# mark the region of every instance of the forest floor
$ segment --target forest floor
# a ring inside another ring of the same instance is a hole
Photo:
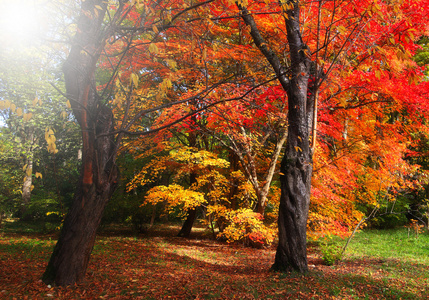
[[[14,232],[0,232],[0,299],[429,299],[429,234],[408,237],[405,229],[388,234],[384,233],[358,234],[342,261],[332,266],[324,266],[319,249],[314,243],[309,246],[309,273],[305,275],[276,273],[269,270],[275,255],[275,248],[255,249],[235,244],[227,244],[203,238],[197,234],[190,239],[173,237],[179,228],[164,226],[159,230],[147,235],[135,236],[116,231],[104,232],[98,237],[91,259],[87,275],[83,283],[66,288],[46,286],[40,279],[55,243],[56,235],[49,234]],[[415,255],[403,252],[405,247],[403,243],[407,243]],[[383,254],[386,243],[393,246]],[[389,239],[398,239],[396,243]],[[361,249],[370,249],[368,253]],[[382,250],[373,250],[378,247]]]

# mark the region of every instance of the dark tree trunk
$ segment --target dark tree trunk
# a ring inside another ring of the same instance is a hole
[[[238,209],[239,205],[237,197],[238,192],[239,194],[239,189],[238,189],[240,181],[238,178],[231,178],[230,181],[230,187],[229,192],[228,199],[231,204],[231,209],[236,210]],[[230,148],[229,152],[230,172],[231,173],[232,173],[239,170],[239,158],[237,154],[232,150]]]
[[[187,238],[189,237],[194,223],[196,218],[197,212],[197,208],[192,209],[188,210],[188,215],[181,229],[178,234],[178,237],[183,237]]]
[[[81,174],[73,202],[64,222],[59,238],[43,276],[43,281],[48,284],[54,284],[63,286],[78,283],[84,278],[95,240],[96,234],[105,206],[115,189],[117,184],[118,173],[115,161],[117,150],[117,145],[112,135],[108,135],[114,130],[114,119],[111,109],[103,104],[96,91],[94,77],[95,68],[104,42],[100,29],[106,8],[106,2],[101,0],[87,0],[82,2],[82,13],[78,23],[78,29],[73,41],[72,47],[63,68],[68,99],[70,100],[74,114],[81,128],[83,152]]]
[[[190,209],[187,212],[187,217],[182,227],[177,236],[182,237],[189,238],[190,235],[192,230],[193,225],[196,219],[197,213],[197,207]],[[187,135],[188,143],[189,147],[193,147],[196,148],[197,146],[197,137],[195,132],[189,132],[188,137]],[[192,172],[190,173],[189,182],[189,186],[191,186],[196,183],[197,183],[197,176],[196,172]],[[196,115],[193,115],[191,118],[192,122],[196,124],[197,120]],[[193,105],[197,105],[196,101],[191,102]]]
[[[306,231],[310,198],[310,192],[312,169],[311,158],[308,156],[294,154],[293,151],[287,151],[282,161],[281,170],[283,174],[280,178],[281,184],[281,195],[278,220],[279,240],[274,264],[272,269],[282,271],[293,271],[305,272],[308,270],[307,263],[306,240]]]
[[[307,97],[309,74],[311,69],[310,52],[302,40],[299,22],[299,1],[286,1],[294,7],[287,10],[285,20],[291,65],[290,70],[284,67],[276,54],[267,46],[268,44],[261,35],[253,18],[246,9],[238,5],[243,19],[250,28],[252,37],[256,45],[274,69],[280,83],[288,96],[288,134],[286,144],[286,150],[281,165],[281,195],[278,221],[279,239],[275,260],[272,269],[282,271],[293,271],[304,272],[308,271],[306,245],[306,231],[310,198],[310,194],[312,171],[312,156],[309,137],[312,126],[314,102]]]
[[[310,147],[310,138],[309,133],[312,127],[311,123],[314,106],[307,101],[308,80],[312,62],[307,57],[309,50],[301,39],[299,23],[299,1],[288,1],[294,4],[294,9],[287,11],[288,17],[285,21],[287,28],[287,35],[290,51],[292,76],[287,90],[288,98],[288,135],[286,145],[286,151],[281,164],[281,195],[278,220],[279,236],[279,242],[274,263],[272,269],[282,271],[293,271],[304,272],[308,271],[306,241],[306,233],[310,196],[312,169],[312,155]]]
[[[189,237],[194,223],[196,218],[197,212],[197,208],[193,208],[193,209],[188,210],[188,215],[182,227],[177,236],[179,237],[183,237],[187,238]],[[194,172],[190,174],[190,185],[191,185],[197,182],[196,177],[196,172],[195,174]]]
[[[115,146],[107,137],[98,139],[90,138],[84,145],[84,149],[82,173],[74,200],[65,220],[57,243],[43,277],[43,281],[48,284],[54,284],[64,286],[80,282],[84,278],[96,236],[96,232],[99,226],[105,206],[110,198],[116,187],[118,174],[116,166],[112,160],[115,156]],[[99,133],[99,129],[113,130],[113,116],[108,109],[104,109],[104,121],[99,114],[98,125],[95,131]],[[87,166],[92,164],[93,168],[89,171]]]

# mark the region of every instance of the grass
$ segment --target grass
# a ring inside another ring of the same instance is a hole
[[[349,256],[366,256],[385,259],[395,259],[402,261],[420,263],[429,265],[429,235],[427,232],[417,236],[413,235],[408,236],[407,228],[399,228],[401,229],[381,230],[369,230],[361,232],[351,240],[351,245],[347,252]]]
[[[306,275],[277,273],[269,271],[275,255],[275,248],[257,250],[237,245],[230,245],[213,241],[196,236],[191,239],[175,238],[174,234],[179,228],[158,227],[156,232],[145,236],[134,236],[103,234],[97,239],[85,281],[79,285],[66,288],[45,286],[40,279],[55,243],[55,236],[13,230],[9,227],[0,236],[0,274],[0,299],[127,299],[426,299],[429,292],[428,256],[429,234],[421,234],[418,239],[408,236],[405,229],[378,231],[364,231],[357,234],[352,241],[343,260],[332,266],[324,266],[320,253],[320,249],[313,244],[309,249],[310,272]],[[334,244],[343,245],[345,240],[334,239]]]

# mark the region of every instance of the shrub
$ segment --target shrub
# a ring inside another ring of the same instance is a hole
[[[326,265],[331,266],[335,264],[341,260],[342,252],[342,247],[337,244],[333,243],[330,237],[325,237],[320,243],[320,248],[323,260]]]
[[[234,211],[229,211],[226,213],[226,217],[228,224],[224,230],[219,235],[225,238],[229,242],[242,242],[244,245],[259,248],[270,245],[273,241],[275,237],[275,230],[264,225],[262,215],[256,213],[249,209],[241,209]]]

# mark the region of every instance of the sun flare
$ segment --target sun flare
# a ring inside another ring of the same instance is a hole
[[[39,37],[40,39],[43,23],[43,17],[41,12],[41,8],[38,4],[36,0],[13,0],[15,1],[0,0],[0,41],[5,45],[27,44],[35,42]]]

